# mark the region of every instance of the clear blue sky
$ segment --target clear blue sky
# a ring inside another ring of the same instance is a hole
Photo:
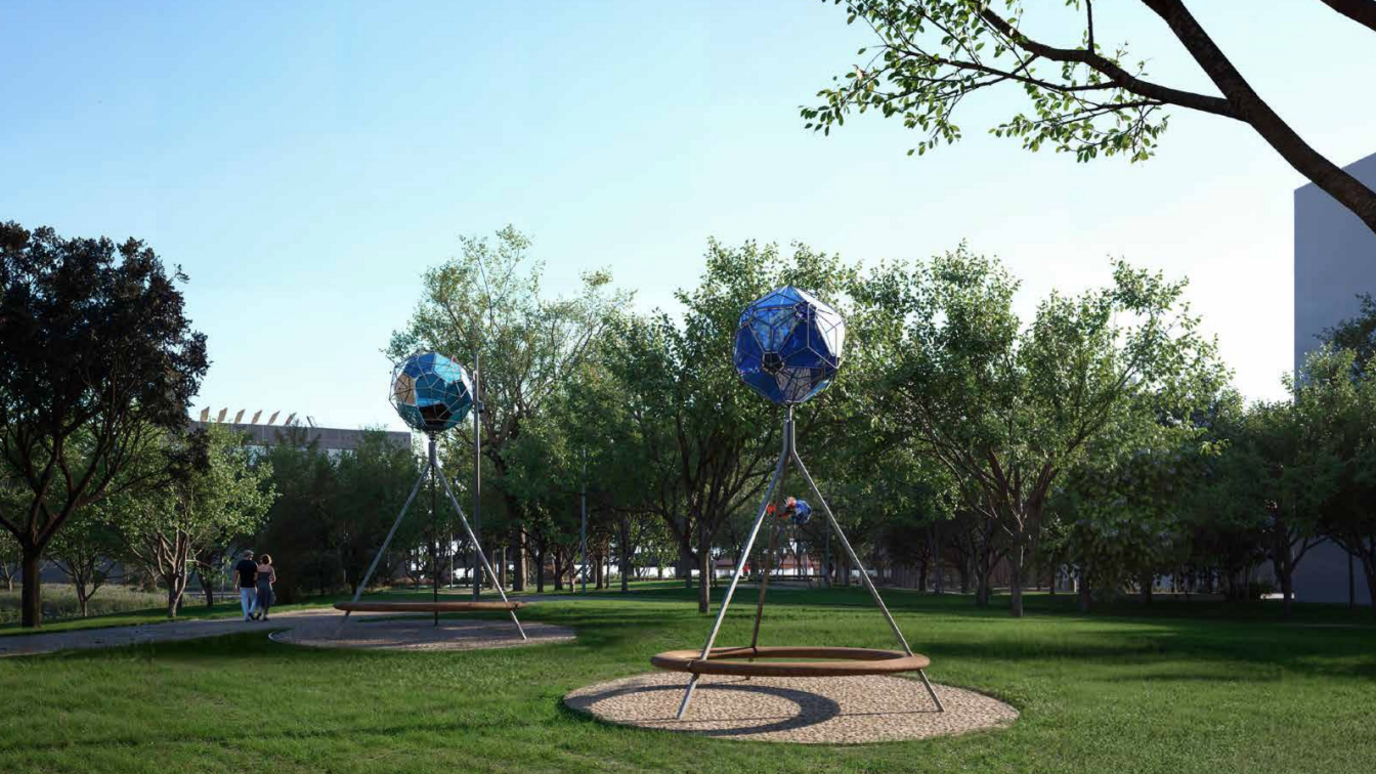
[[[554,289],[588,268],[608,266],[645,308],[669,303],[673,289],[696,281],[706,239],[801,242],[863,260],[931,255],[965,239],[978,251],[1000,255],[1025,281],[1025,307],[1054,286],[1071,292],[1107,280],[1109,255],[1192,278],[1190,297],[1250,397],[1276,397],[1291,354],[1292,191],[1304,181],[1243,125],[1176,110],[1157,159],[1133,167],[1114,159],[1079,166],[1066,156],[1027,153],[982,131],[1021,102],[1013,92],[975,100],[963,118],[966,140],[919,159],[904,156],[915,139],[895,122],[859,119],[826,139],[803,130],[796,108],[851,63],[864,35],[836,7],[813,0],[741,2],[283,3],[26,3],[7,0],[0,9],[0,218],[53,226],[66,235],[138,236],[188,272],[190,313],[209,338],[214,365],[195,407],[295,412],[329,426],[400,425],[385,402],[388,363],[379,351],[415,305],[421,271],[457,251],[457,234],[489,233],[509,222],[531,234]],[[1376,151],[1376,38],[1313,0],[1279,3],[1192,0],[1192,9],[1259,91],[1318,149],[1342,165]],[[1100,40],[1130,40],[1158,80],[1201,90],[1210,86],[1156,18],[1127,1],[1095,5]]]

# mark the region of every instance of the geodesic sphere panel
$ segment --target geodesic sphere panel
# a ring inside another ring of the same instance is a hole
[[[442,432],[462,423],[473,406],[473,392],[470,378],[463,366],[449,358],[437,353],[424,353],[411,356],[394,367],[391,388],[391,402],[402,420],[413,429],[428,433]]]
[[[845,333],[845,320],[830,305],[793,286],[785,286],[771,292],[749,305],[741,315],[735,341],[734,360],[737,372],[746,384],[765,398],[782,405],[799,404],[813,397],[830,385],[840,365]]]

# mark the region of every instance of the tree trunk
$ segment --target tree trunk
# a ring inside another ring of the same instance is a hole
[[[708,613],[710,606],[710,570],[711,554],[708,535],[705,527],[701,527],[699,531],[698,564],[699,575],[698,594],[698,613]]]
[[[623,516],[621,522],[620,538],[619,542],[620,554],[620,590],[624,593],[628,591],[628,577],[630,569],[629,529],[627,521],[627,517]]]
[[[175,578],[170,577],[166,579],[168,583],[168,619],[175,619],[178,611],[181,598],[181,591],[178,583]]]
[[[21,625],[25,628],[41,628],[42,622],[41,589],[41,550],[34,546],[22,545],[22,556]]]
[[[207,608],[214,608],[214,589],[212,584],[203,572],[198,572],[198,577],[205,595]]]
[[[543,593],[545,585],[545,551],[542,546],[536,553],[536,563],[537,593]]]
[[[1279,574],[1278,578],[1283,598],[1282,614],[1282,618],[1287,620],[1291,617],[1293,597],[1293,573],[1287,572],[1283,574]]]
[[[529,569],[527,565],[527,555],[525,543],[526,539],[523,530],[517,529],[513,531],[512,539],[515,549],[512,585],[512,591],[525,591]]]
[[[1024,550],[1020,545],[1011,552],[1010,611],[1011,616],[1015,618],[1023,618],[1023,583],[1024,561]]]
[[[693,587],[692,574],[692,567],[694,563],[691,548],[687,542],[686,536],[680,546],[679,565],[677,569],[683,574],[684,588],[690,591]]]
[[[1153,599],[1154,582],[1155,580],[1154,573],[1148,570],[1141,573],[1139,577],[1139,587],[1142,603],[1145,605],[1150,605]]]
[[[1078,588],[1077,592],[1078,598],[1078,607],[1080,612],[1086,614],[1091,611],[1092,601],[1092,592],[1085,573],[1082,568],[1079,575]]]

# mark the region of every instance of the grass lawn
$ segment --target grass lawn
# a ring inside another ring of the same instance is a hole
[[[576,628],[577,643],[483,652],[393,654],[301,649],[271,643],[259,633],[177,644],[0,660],[0,694],[7,702],[0,730],[0,771],[11,772],[453,772],[457,771],[1060,772],[1371,772],[1376,762],[1376,630],[1369,611],[1300,606],[1295,623],[1275,622],[1273,605],[1246,606],[1241,612],[1217,603],[1157,603],[1146,609],[1126,604],[1090,617],[1075,615],[1066,597],[1032,596],[1027,619],[1011,621],[1001,609],[975,611],[967,598],[885,594],[915,648],[933,657],[932,679],[987,691],[1017,706],[1023,716],[1009,729],[930,741],[847,747],[790,746],[721,740],[605,725],[562,709],[560,696],[587,683],[648,671],[648,657],[659,650],[699,646],[710,624],[682,590],[661,586],[631,594],[628,601],[600,599],[546,602],[527,608],[522,617]],[[766,644],[838,644],[892,647],[886,625],[860,590],[807,591],[773,590],[761,639]],[[742,590],[719,640],[724,646],[748,641],[754,592]]]

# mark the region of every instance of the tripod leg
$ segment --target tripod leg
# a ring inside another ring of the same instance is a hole
[[[410,506],[416,497],[423,483],[429,474],[428,470],[421,473],[407,498],[382,545],[375,555],[364,577],[357,588],[351,602],[357,603],[363,592],[395,535],[398,528]],[[351,611],[346,611],[344,618],[337,628],[334,636],[336,640],[340,635]]]
[[[759,508],[758,513],[736,566],[731,583],[723,599],[713,626],[700,656],[700,660],[707,660],[730,603],[742,575],[745,564],[767,513],[766,509],[776,490],[788,461],[792,434],[791,410],[789,416],[785,423],[785,433],[784,446],[776,465],[775,471]],[[699,678],[699,674],[693,673],[676,716],[680,720],[686,711]]]
[[[446,494],[459,516],[464,529],[468,535],[481,559],[483,565],[491,580],[498,591],[503,602],[508,602],[503,586],[482,549],[468,521],[464,512],[454,495],[447,479],[436,460],[433,464],[435,474],[443,484]],[[514,610],[508,610],[509,614],[523,640],[529,640]]]
[[[932,685],[926,675],[924,670],[918,670],[919,676],[922,682],[934,704],[938,712],[944,712],[944,707],[937,695]]]
[[[866,569],[846,537],[828,504],[808,472],[795,448],[792,453],[793,461],[819,503],[831,527],[854,566],[860,570],[861,578],[876,604],[887,621],[906,655],[912,655],[911,648],[879,594]],[[920,672],[921,677],[939,711],[945,711],[926,677],[925,672]]]

